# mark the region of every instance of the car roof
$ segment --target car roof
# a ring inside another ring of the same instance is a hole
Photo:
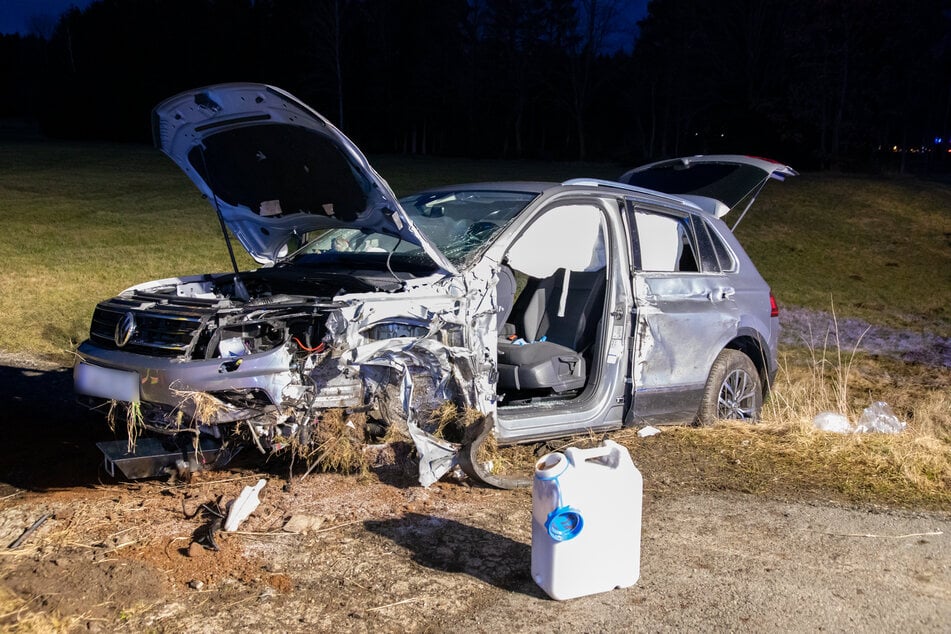
[[[608,189],[627,196],[633,195],[649,202],[674,206],[683,211],[703,214],[702,208],[693,201],[678,196],[615,181],[590,178],[574,178],[561,183],[542,181],[492,181],[455,184],[432,188],[411,194],[413,196],[455,191],[501,191],[527,193],[539,195],[554,189],[572,188],[583,189]]]
[[[412,193],[412,196],[451,191],[504,191],[539,194],[553,187],[560,185],[555,182],[533,181],[487,181],[485,182],[460,183],[430,188]]]

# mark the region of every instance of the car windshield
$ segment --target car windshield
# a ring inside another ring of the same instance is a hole
[[[402,198],[400,203],[419,230],[456,266],[463,266],[515,216],[525,208],[538,194],[534,192],[472,189],[459,189],[427,192]],[[391,266],[400,270],[431,269],[434,265],[421,247],[394,236],[358,229],[342,228],[316,232],[306,235],[302,246],[291,258],[294,262],[310,264],[356,262],[372,268]]]

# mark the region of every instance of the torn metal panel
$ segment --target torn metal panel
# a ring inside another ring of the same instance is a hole
[[[475,408],[484,414],[494,410],[496,399],[495,378],[498,302],[494,289],[498,279],[498,268],[486,263],[472,268],[463,278],[450,278],[432,288],[409,290],[402,301],[380,301],[377,297],[337,298],[354,303],[329,315],[327,324],[337,346],[348,349],[338,361],[342,374],[360,373],[371,399],[382,399],[388,386],[399,376],[401,405],[409,432],[421,457],[420,482],[426,487],[456,464],[459,445],[437,438],[421,428],[415,419],[424,399],[430,401],[428,409],[432,410],[440,402],[451,401],[464,408]],[[414,390],[413,369],[423,372],[432,381],[431,390]],[[389,338],[373,339],[385,324]]]
[[[459,463],[458,455],[461,445],[440,439],[422,430],[410,420],[408,424],[408,429],[419,454],[419,482],[424,487],[428,487],[439,479]]]

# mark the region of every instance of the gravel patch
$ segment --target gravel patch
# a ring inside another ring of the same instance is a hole
[[[781,330],[779,343],[791,346],[805,346],[817,349],[825,348],[833,349],[837,346],[844,351],[858,350],[872,354],[887,356],[911,362],[934,366],[951,367],[951,338],[928,332],[921,332],[873,325],[863,320],[852,318],[834,318],[832,313],[797,307],[784,307],[780,315]]]

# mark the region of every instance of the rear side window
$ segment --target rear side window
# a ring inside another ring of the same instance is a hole
[[[705,222],[696,218],[692,218],[697,241],[698,252],[700,256],[701,270],[707,273],[716,273],[720,272],[721,268],[711,237]]]
[[[735,260],[732,254],[716,231],[709,230],[712,244],[721,270],[726,272],[735,270],[736,264]],[[707,225],[702,222],[698,224]]]

